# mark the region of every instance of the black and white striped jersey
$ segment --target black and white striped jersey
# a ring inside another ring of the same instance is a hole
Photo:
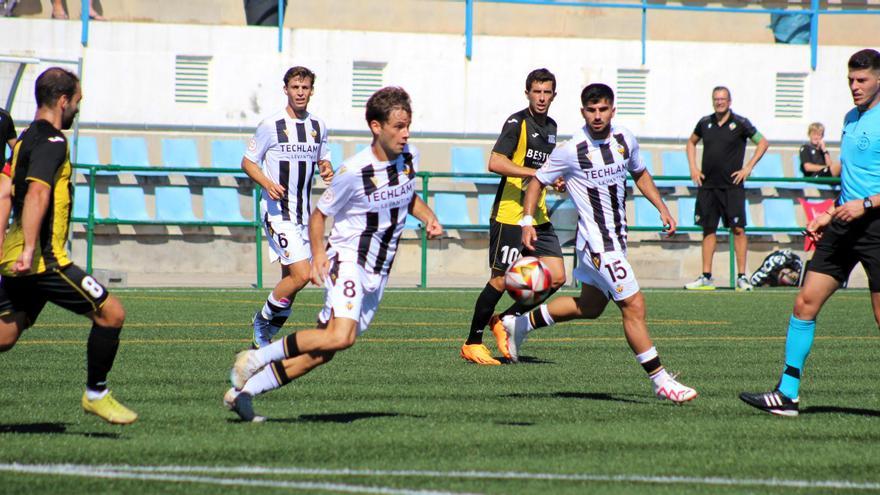
[[[338,256],[339,261],[355,262],[364,267],[367,273],[386,275],[390,271],[397,247],[416,188],[416,175],[418,164],[418,152],[414,147],[406,146],[404,153],[391,162],[378,161],[369,146],[345,161],[335,174],[331,184],[318,201],[317,208],[326,215],[335,218],[330,235],[328,254]]]
[[[636,139],[628,129],[612,125],[611,132],[606,139],[592,139],[586,127],[579,129],[572,139],[552,152],[549,159],[536,174],[536,178],[546,185],[551,184],[560,176],[565,177],[567,189],[578,211],[577,248],[594,253],[617,251],[626,252],[627,229],[625,208],[627,172],[638,172],[645,169]]]
[[[312,114],[301,120],[290,117],[286,108],[262,120],[249,143],[244,156],[249,160],[260,165],[264,174],[274,182],[285,187],[285,195],[279,200],[272,200],[264,190],[261,201],[262,211],[275,221],[290,221],[301,224],[307,224],[311,208],[311,191],[314,174],[320,160],[331,160],[330,152],[327,142],[327,127],[321,119]]]

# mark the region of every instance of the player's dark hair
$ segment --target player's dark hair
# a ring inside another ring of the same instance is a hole
[[[848,68],[851,70],[857,70],[868,69],[876,71],[880,70],[880,52],[873,49],[863,49],[853,54],[848,61]]]
[[[727,95],[728,99],[731,99],[731,93],[728,87],[724,86],[717,86],[713,88],[712,92],[713,96],[715,92],[720,91],[725,91]]]
[[[376,91],[369,99],[366,104],[365,118],[368,124],[374,120],[385,124],[389,119],[392,112],[397,109],[403,110],[410,115],[412,114],[410,97],[402,87],[389,86]]]
[[[79,83],[79,78],[73,73],[60,67],[51,67],[39,75],[35,83],[35,99],[38,107],[46,107],[54,105],[61,96],[66,96],[72,99],[76,93]]]
[[[283,79],[285,87],[291,79],[298,77],[304,80],[304,79],[309,78],[311,82],[311,86],[315,86],[316,75],[309,69],[305,67],[301,66],[294,66],[289,69],[285,74]]]
[[[552,89],[555,94],[556,90],[556,80],[555,75],[545,68],[540,68],[532,71],[527,75],[525,86],[526,92],[530,91],[533,82],[537,82],[541,83],[549,81],[552,82]]]
[[[590,103],[595,103],[607,98],[609,103],[613,105],[614,101],[614,91],[608,86],[601,83],[594,83],[587,86],[582,90],[581,97],[582,106],[585,107]]]

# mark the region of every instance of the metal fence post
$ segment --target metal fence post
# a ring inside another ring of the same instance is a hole
[[[427,252],[428,248],[426,226],[423,225],[420,234],[421,256],[421,267],[420,288],[427,288]],[[422,173],[422,198],[426,205],[428,201],[429,173]]]
[[[96,174],[97,168],[93,166],[89,166],[89,201],[87,221],[87,248],[86,271],[87,273],[92,274],[93,256],[93,250],[95,221],[94,214],[95,204]]]
[[[254,204],[254,217],[255,239],[256,263],[256,288],[261,289],[263,288],[262,259],[262,235],[259,204],[260,200],[261,190],[259,185],[255,185],[253,190]]]
[[[465,23],[466,51],[466,56],[467,60],[472,60],[473,28],[473,6],[474,0],[466,0],[465,3],[466,14]]]

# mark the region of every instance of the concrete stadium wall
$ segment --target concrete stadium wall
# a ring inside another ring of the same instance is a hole
[[[283,71],[292,64],[308,65],[319,74],[312,108],[336,131],[364,132],[362,108],[351,106],[353,61],[387,62],[383,83],[401,85],[411,93],[414,103],[413,131],[462,135],[494,135],[507,114],[524,106],[523,82],[526,72],[542,65],[557,73],[559,96],[550,113],[560,124],[561,134],[571,134],[580,124],[578,93],[585,83],[603,81],[615,87],[618,68],[640,68],[640,43],[631,40],[478,36],[473,61],[464,59],[462,36],[387,32],[367,32],[295,29],[288,31],[283,53],[275,51],[275,31],[242,27],[144,24],[115,22],[94,24],[89,48],[80,48],[78,23],[46,20],[0,19],[6,54],[64,58],[84,57],[84,102],[80,120],[85,124],[204,126],[252,129],[262,116],[284,104],[280,88]],[[844,78],[847,57],[861,46],[824,46],[819,49],[819,69],[811,73],[807,46],[754,44],[657,41],[648,44],[648,76],[647,117],[619,117],[617,121],[632,128],[638,136],[685,140],[698,119],[711,111],[710,89],[721,83],[732,88],[734,110],[749,117],[770,140],[802,140],[808,122],[819,120],[826,122],[830,141],[839,135],[842,117],[851,104]],[[211,57],[208,104],[174,103],[175,55],[202,55]],[[798,120],[774,117],[774,86],[777,72],[806,73],[805,115]],[[35,74],[29,74],[13,112],[17,120],[28,121],[33,113],[32,99],[27,92]],[[8,79],[12,64],[0,64]]]

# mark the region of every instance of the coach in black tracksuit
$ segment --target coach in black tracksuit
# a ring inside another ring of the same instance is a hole
[[[687,154],[692,179],[699,189],[695,209],[695,223],[703,228],[702,255],[702,274],[694,281],[685,285],[685,289],[710,290],[715,288],[712,278],[712,264],[716,243],[716,231],[720,217],[725,228],[733,228],[735,254],[737,266],[736,290],[751,290],[746,274],[747,239],[745,235],[746,213],[744,182],[769,147],[768,143],[747,118],[733,113],[730,108],[731,99],[730,90],[720,86],[713,89],[712,95],[714,112],[699,121],[687,143]],[[743,166],[746,144],[749,139],[756,144],[756,151],[747,163]],[[702,170],[696,167],[696,144],[703,140]]]

